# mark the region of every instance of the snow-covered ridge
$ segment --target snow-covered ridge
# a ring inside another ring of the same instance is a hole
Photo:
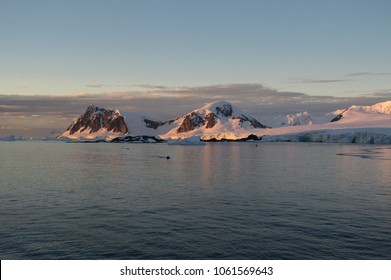
[[[313,122],[313,121],[310,115],[307,111],[306,111],[302,113],[298,113],[294,115],[287,115],[287,121],[288,125],[296,126],[297,125],[305,125],[310,124],[310,126]]]
[[[379,103],[378,103],[371,106],[358,106],[354,105],[349,107],[345,109],[338,110],[334,112],[333,113],[337,115],[339,114],[343,114],[345,112],[353,112],[351,111],[359,112],[372,113],[391,114],[391,101],[387,101]]]
[[[273,127],[288,126],[309,125],[311,125],[314,121],[312,116],[306,111],[304,112],[294,114],[290,114],[283,116],[279,116],[275,117],[270,121],[270,125]]]
[[[235,107],[230,103],[225,101],[220,101],[216,102],[210,103],[201,108],[195,110],[175,120],[172,124],[173,128],[168,132],[160,136],[165,139],[182,139],[192,137],[199,137],[203,140],[208,140],[215,139],[219,140],[224,139],[231,140],[245,138],[250,135],[256,130],[267,128],[267,127],[251,116],[247,115],[239,109]]]

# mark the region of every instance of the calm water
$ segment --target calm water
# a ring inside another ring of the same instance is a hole
[[[288,143],[210,143],[204,146],[172,146],[157,144],[70,144],[59,142],[0,142],[0,259],[391,259],[391,146]]]

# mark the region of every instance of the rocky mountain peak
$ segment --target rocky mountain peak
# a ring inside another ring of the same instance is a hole
[[[221,115],[225,117],[229,117],[232,116],[233,112],[232,105],[228,103],[224,103],[215,107],[216,115]]]
[[[176,133],[185,133],[193,130],[197,128],[207,129],[211,129],[219,123],[221,125],[226,125],[232,121],[237,120],[237,125],[241,127],[245,126],[255,128],[266,128],[268,127],[262,124],[254,118],[250,116],[247,116],[239,110],[234,108],[229,102],[223,101],[216,102],[210,103],[199,109],[197,109],[186,115],[182,116],[181,121],[179,126],[176,130]]]
[[[77,132],[82,132],[93,133],[98,131],[103,128],[108,131],[115,132],[119,132],[125,134],[128,132],[128,129],[123,116],[121,116],[119,110],[114,110],[101,108],[93,105],[89,105],[86,110],[84,114],[82,115],[69,126],[67,130],[69,133],[71,135]]]

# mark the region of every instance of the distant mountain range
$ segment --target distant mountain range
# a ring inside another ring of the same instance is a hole
[[[195,110],[178,118],[166,121],[160,120],[143,114],[129,113],[122,114],[117,110],[109,110],[90,105],[87,109],[84,114],[74,121],[65,132],[61,134],[59,138],[63,138],[75,140],[91,140],[112,139],[123,136],[149,136],[154,137],[158,136],[164,139],[181,139],[198,136],[204,140],[214,139],[218,140],[227,139],[225,140],[245,138],[259,129],[264,129],[269,127],[261,123],[255,118],[246,114],[228,102],[222,101],[208,104],[201,108]]]
[[[361,143],[365,144],[370,143],[387,144],[391,144],[391,101],[387,101],[370,106],[352,106],[332,112],[323,116],[308,116],[313,120],[311,124],[295,126],[284,126],[276,127],[268,131],[269,133],[263,135],[262,140],[267,141],[310,142],[350,143]]]
[[[262,139],[264,141],[281,141],[350,142],[370,143],[374,142],[391,143],[391,100],[370,106],[353,106],[332,112],[325,115],[312,115],[306,112],[281,116],[262,123],[255,118],[245,113],[225,100],[211,103],[177,118],[169,120],[162,120],[147,114],[131,113],[121,114],[119,110],[104,109],[92,105],[57,138],[70,140],[109,141],[116,139],[130,139],[145,142],[155,142],[164,139],[190,139],[198,138],[205,141],[216,140]],[[354,135],[341,140],[337,135]],[[366,133],[366,137],[357,138],[357,134]]]

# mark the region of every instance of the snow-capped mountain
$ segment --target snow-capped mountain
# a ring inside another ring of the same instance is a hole
[[[353,116],[357,114],[365,113],[374,114],[391,114],[391,101],[386,101],[384,102],[378,103],[371,106],[356,106],[354,105],[344,109],[333,112],[336,116],[332,121],[338,121],[344,118]]]
[[[391,111],[390,109],[391,101],[387,101],[370,106],[352,106],[344,109],[338,110],[326,115],[333,117],[330,121],[326,122],[309,125],[284,127],[275,128],[268,131],[267,135],[264,133],[263,141],[270,141],[319,142],[363,143],[378,143],[387,144],[391,143]]]
[[[310,124],[310,126],[313,122],[313,120],[310,114],[306,111],[302,113],[298,113],[294,115],[288,115],[286,116],[287,120],[285,124],[293,126],[302,125],[306,125]]]
[[[204,140],[217,139],[217,140],[226,139],[231,140],[245,138],[252,134],[256,134],[259,129],[268,128],[253,117],[247,115],[230,103],[225,101],[216,102],[210,103],[199,109],[197,109],[175,120],[170,125],[174,127],[168,132],[160,136],[165,139],[177,139],[197,136]]]
[[[306,111],[300,113],[284,115],[285,116],[279,116],[275,117],[268,122],[272,127],[291,126],[307,125],[311,125],[314,121],[312,116]]]
[[[268,124],[272,127],[275,128],[287,126],[297,126],[318,124],[322,124],[330,122],[335,122],[340,120],[343,118],[350,117],[358,113],[383,114],[391,114],[391,101],[385,101],[387,102],[378,103],[374,105],[370,106],[352,106],[342,109],[337,110],[324,115],[317,115],[308,113],[307,111],[299,113],[278,116],[271,119],[266,122]]]
[[[70,125],[65,132],[60,135],[59,138],[78,139],[103,139],[112,138],[124,135],[128,133],[128,128],[125,122],[124,117],[120,114],[119,110],[109,110],[91,105],[89,105],[84,114],[83,114]]]

